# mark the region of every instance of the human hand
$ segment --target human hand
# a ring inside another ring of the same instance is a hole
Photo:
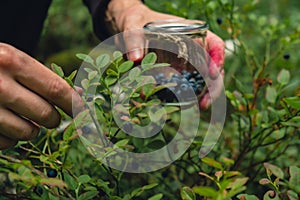
[[[72,114],[72,97],[77,96],[77,93],[62,79],[46,67],[28,55],[9,45],[0,43],[0,150],[14,146],[19,140],[29,140],[38,135],[40,126],[44,126],[47,128],[53,128],[58,126],[60,122],[60,115],[54,105],[58,106],[68,114]]]
[[[108,9],[108,18],[110,19],[113,30],[116,33],[124,31],[123,35],[128,59],[135,61],[138,61],[142,59],[144,55],[144,38],[140,31],[130,31],[128,30],[141,29],[147,23],[159,20],[184,19],[177,16],[157,12],[150,9],[138,0],[111,0]],[[224,72],[223,68],[225,56],[225,44],[222,39],[210,31],[208,31],[207,34],[205,47],[210,57],[209,69],[208,70],[211,81],[209,82],[208,89],[209,92],[205,94],[199,103],[200,107],[205,109],[209,107],[214,100],[219,96],[223,86],[223,82]],[[195,40],[201,45],[203,45],[202,39]]]

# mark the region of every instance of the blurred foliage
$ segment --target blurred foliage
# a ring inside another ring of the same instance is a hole
[[[39,45],[36,51],[36,57],[48,65],[54,62],[64,67],[64,69],[68,74],[75,69],[75,66],[79,66],[80,62],[75,56],[76,52],[89,52],[91,48],[98,44],[99,40],[94,34],[92,24],[91,17],[87,8],[81,0],[53,0],[48,12],[48,16],[45,22],[44,29]]]
[[[253,199],[299,199],[300,172],[298,159],[300,139],[300,82],[299,78],[300,52],[300,15],[299,11],[300,1],[296,0],[263,1],[255,0],[192,0],[154,1],[146,0],[146,4],[156,10],[193,19],[201,19],[207,21],[212,31],[228,42],[233,42],[233,49],[228,49],[225,65],[225,84],[228,101],[228,117],[220,140],[208,157],[200,160],[198,154],[202,139],[198,136],[189,149],[180,159],[169,166],[153,173],[137,174],[124,173],[108,168],[99,161],[90,156],[79,140],[71,125],[58,129],[44,130],[35,141],[19,143],[17,147],[0,153],[0,199],[20,198],[45,199],[123,199]],[[79,0],[71,1],[54,0],[49,15],[37,54],[39,58],[47,64],[54,62],[62,66],[78,66],[81,61],[75,57],[75,52],[85,53],[99,42],[94,36],[88,11]],[[54,71],[66,79],[71,84],[74,73],[67,77],[57,65],[52,65]],[[48,177],[48,169],[56,169],[58,175],[54,178]],[[204,118],[200,128],[206,129],[208,124]],[[94,79],[96,73],[89,71],[89,78]],[[85,80],[82,85],[88,86],[92,80]],[[115,77],[103,82],[116,81]],[[104,113],[110,117],[111,109]],[[76,54],[85,59],[84,54]],[[109,75],[119,74],[119,70]],[[139,149],[145,148],[140,143]],[[71,119],[62,113],[67,120]],[[128,144],[123,141],[124,148]],[[110,118],[101,118],[105,121]]]

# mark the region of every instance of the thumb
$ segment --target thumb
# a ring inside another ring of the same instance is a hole
[[[127,58],[132,61],[137,62],[141,61],[144,55],[145,40],[144,35],[143,29],[139,28],[140,29],[133,29],[125,31],[124,30],[123,37],[127,54]]]

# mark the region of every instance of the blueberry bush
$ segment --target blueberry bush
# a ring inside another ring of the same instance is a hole
[[[215,1],[201,0],[146,1],[146,4],[155,9],[193,19],[203,19],[209,23],[210,29],[222,37],[227,43],[224,84],[227,98],[227,117],[222,134],[212,151],[205,157],[200,159],[198,154],[203,141],[201,131],[209,126],[210,111],[201,111],[201,123],[198,128],[199,132],[187,150],[171,164],[161,169],[152,172],[142,173],[123,172],[107,166],[103,156],[113,156],[116,149],[120,148],[128,152],[144,153],[158,150],[170,142],[178,129],[180,114],[179,106],[172,103],[177,99],[170,93],[192,91],[199,95],[206,86],[199,74],[183,71],[180,75],[173,74],[170,78],[158,73],[152,77],[142,75],[151,69],[169,66],[169,63],[158,63],[154,53],[147,54],[141,63],[141,67],[137,68],[133,62],[125,60],[118,50],[110,55],[102,53],[96,60],[83,53],[76,54],[79,61],[84,61],[89,67],[83,68],[86,75],[79,83],[83,90],[81,95],[85,109],[73,119],[60,111],[63,119],[61,125],[55,129],[42,128],[38,138],[28,142],[20,142],[13,148],[0,152],[0,199],[148,199],[152,200],[167,199],[215,199],[219,200],[234,199],[284,199],[295,200],[300,198],[300,166],[298,160],[300,137],[300,94],[299,71],[300,16],[297,9],[298,1],[251,1],[219,0]],[[118,104],[112,110],[110,102],[116,94],[109,89],[129,71],[127,83],[134,85],[137,89],[132,91],[127,104]],[[104,134],[114,145],[101,149],[105,154],[96,156],[91,154],[91,149],[102,148],[89,143],[88,139],[92,138],[94,129]],[[135,124],[147,127],[151,130],[160,130],[155,136],[145,139],[135,138],[125,134],[132,132]],[[53,63],[51,69],[73,86],[76,72],[66,74],[63,68]],[[166,102],[166,114],[152,107]],[[96,119],[86,117],[88,112],[95,111]],[[94,119],[103,126],[90,126]],[[113,120],[116,113],[121,117],[119,123]],[[162,121],[166,122],[162,130],[158,129]],[[91,95],[95,91],[101,95],[97,96]],[[150,119],[156,122],[148,126]],[[144,85],[137,85],[142,79]],[[91,104],[94,110],[89,110]],[[129,112],[125,112],[125,105]]]

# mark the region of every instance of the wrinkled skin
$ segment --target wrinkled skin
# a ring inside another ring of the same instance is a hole
[[[39,132],[39,126],[44,126],[48,128],[53,128],[58,126],[60,122],[60,115],[53,105],[55,105],[59,107],[69,114],[72,114],[72,96],[77,94],[66,82],[46,67],[31,57],[15,48],[6,44],[0,43],[0,149],[5,149],[15,145],[20,140],[29,140],[35,137]]]
[[[108,18],[111,19],[108,25],[113,27],[112,29],[115,33],[125,31],[123,35],[127,52],[128,52],[128,59],[135,61],[137,60],[141,60],[144,54],[143,49],[144,40],[142,35],[136,35],[142,32],[138,32],[134,33],[129,31],[130,30],[142,28],[146,23],[158,20],[183,19],[176,16],[171,15],[157,12],[150,9],[138,0],[112,0],[108,8]],[[209,75],[212,80],[209,86],[209,93],[205,94],[199,103],[200,107],[204,109],[208,108],[213,100],[217,98],[221,91],[222,85],[222,79],[218,78],[218,76],[224,77],[224,70],[223,70],[225,51],[225,45],[223,40],[209,30],[206,37],[206,43],[205,47],[210,57],[210,62],[208,71]],[[197,42],[201,45],[203,45],[201,39],[198,39]],[[128,31],[128,34],[125,32]]]
[[[50,129],[58,126],[60,122],[60,116],[56,108],[57,106],[70,115],[72,114],[72,97],[76,99],[79,104],[81,102],[77,92],[72,88],[62,79],[46,67],[33,58],[13,47],[6,44],[0,43],[0,150],[14,146],[20,140],[29,140],[38,135],[40,125]],[[156,12],[143,5],[139,0],[111,0],[107,13],[110,28],[112,34],[137,28],[142,28],[147,22],[166,19],[181,19],[179,17]],[[224,75],[222,68],[224,61],[224,42],[217,36],[211,32],[208,32],[206,46],[212,60],[209,67],[210,76],[214,79],[220,75]],[[128,54],[128,58],[133,61],[142,59],[143,55],[142,48],[143,41],[143,36],[130,35],[125,33],[124,37]],[[219,92],[218,85],[221,81],[218,81],[208,87],[214,87],[211,93],[204,96],[200,103],[200,107],[207,108],[210,104],[212,99],[216,98]]]

